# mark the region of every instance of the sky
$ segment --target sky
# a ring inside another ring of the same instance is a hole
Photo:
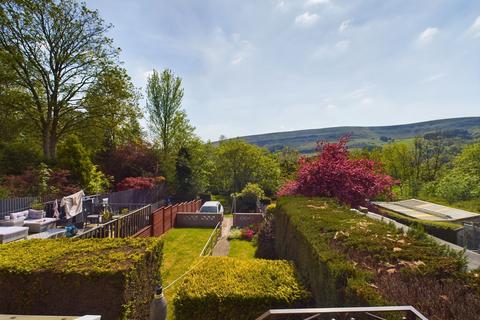
[[[229,0],[87,0],[87,7],[98,10],[103,18],[114,26],[108,34],[122,51],[120,56],[135,85],[145,92],[146,79],[153,69],[160,70],[168,68],[182,78],[184,90],[183,106],[198,135],[204,139],[217,140],[222,134],[228,138],[263,133],[349,125],[362,126],[402,124],[436,119],[479,115],[480,85],[480,1],[468,0]]]

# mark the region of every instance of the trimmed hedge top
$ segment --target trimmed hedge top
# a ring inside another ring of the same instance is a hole
[[[89,274],[100,273],[114,273],[127,270],[144,257],[145,253],[161,249],[161,241],[157,238],[116,238],[114,239],[80,239],[76,240],[70,239],[35,239],[10,243],[0,246],[0,270],[11,272],[27,272],[47,270],[65,273]]]
[[[466,262],[462,252],[454,252],[445,246],[441,246],[420,232],[413,229],[407,234],[390,224],[377,221],[353,212],[348,207],[340,205],[333,199],[297,197],[285,197],[278,200],[275,215],[276,250],[280,257],[294,260],[302,276],[308,280],[317,304],[333,306],[344,305],[413,305],[431,319],[477,319],[480,312],[480,274],[477,270],[465,273]]]
[[[317,248],[324,248],[328,251],[331,251],[330,245],[334,242],[343,247],[343,251],[354,251],[374,260],[377,264],[382,264],[389,268],[395,267],[400,269],[405,267],[416,270],[420,270],[424,273],[454,273],[464,270],[465,263],[460,254],[455,253],[425,237],[405,234],[393,225],[386,224],[352,212],[349,207],[341,205],[331,199],[295,197],[286,197],[280,199],[278,204],[287,214],[290,218],[292,223],[303,233],[308,236],[308,240]],[[335,255],[332,260],[340,259],[346,261],[346,255]]]
[[[228,257],[206,257],[204,261],[189,274],[179,288],[174,302],[176,319],[254,319],[269,309],[275,307],[289,307],[297,305],[302,305],[310,298],[309,294],[300,283],[297,278],[293,265],[287,261],[255,259],[242,260]]]

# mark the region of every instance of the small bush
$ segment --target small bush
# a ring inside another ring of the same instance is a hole
[[[264,192],[260,186],[256,184],[248,183],[244,188],[238,195],[237,202],[237,212],[257,212],[257,205],[261,199],[265,198]]]
[[[276,261],[257,259],[243,260],[225,257],[207,257],[201,264],[188,275],[180,286],[174,300],[176,320],[193,319],[251,320],[256,318],[271,308],[282,308],[303,306],[308,302],[309,294],[299,282],[292,264],[286,261]]]
[[[162,251],[162,241],[156,238],[144,239],[117,239],[92,239],[78,240],[66,239],[21,241],[0,246],[0,313],[15,314],[63,315],[68,314],[99,314],[106,320],[130,319],[139,320],[147,319],[155,285],[160,282],[159,273]]]

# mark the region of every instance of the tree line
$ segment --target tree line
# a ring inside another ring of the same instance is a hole
[[[75,0],[8,0],[0,2],[0,197],[42,194],[56,196],[82,188],[91,194],[115,189],[151,187],[159,183],[167,182],[170,192],[181,197],[189,197],[202,192],[229,193],[238,192],[250,182],[259,184],[268,194],[273,194],[285,178],[294,172],[298,156],[297,152],[286,149],[275,154],[237,139],[223,140],[217,143],[203,142],[197,135],[182,106],[183,90],[181,78],[171,70],[153,71],[149,77],[145,90],[135,87],[119,57],[120,50],[108,35],[112,25],[102,19],[100,13]],[[144,113],[148,126],[147,130],[139,125]],[[139,105],[142,97],[146,100],[146,105]]]
[[[357,149],[351,151],[351,157],[356,158],[364,158],[377,160],[382,163],[385,172],[401,182],[394,188],[397,198],[407,198],[416,197],[458,205],[467,209],[479,210],[480,183],[480,144],[473,139],[460,139],[456,136],[446,136],[440,133],[431,133],[424,136],[402,141],[390,142],[381,147],[370,149]]]

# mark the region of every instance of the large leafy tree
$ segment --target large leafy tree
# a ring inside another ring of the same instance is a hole
[[[255,183],[259,185],[269,194],[276,191],[281,179],[281,171],[280,166],[276,158],[266,150],[250,144],[242,140],[237,139],[221,141],[218,147],[215,151],[215,168],[211,177],[212,179],[211,185],[216,187],[216,192],[224,193],[239,192],[249,183]]]
[[[166,69],[159,74],[155,69],[147,82],[147,101],[146,106],[149,116],[149,124],[155,139],[158,143],[160,148],[161,160],[164,165],[164,170],[168,180],[172,181],[175,173],[175,156],[180,148],[186,145],[193,137],[193,128],[188,121],[186,113],[182,108],[183,90],[180,77],[174,75],[171,70]]]
[[[41,139],[44,157],[55,160],[57,145],[60,139],[79,128],[89,125],[90,115],[84,105],[85,94],[118,55],[118,50],[113,48],[111,39],[105,35],[110,26],[100,18],[97,11],[93,11],[73,0],[5,0],[0,3],[0,49],[4,51],[3,62],[14,71],[17,78],[17,85],[29,93],[32,104],[16,104],[14,108],[29,118]]]
[[[142,134],[138,120],[141,116],[139,105],[140,94],[133,84],[125,69],[116,66],[112,66],[104,71],[98,78],[96,82],[91,86],[85,96],[84,103],[85,108],[88,112],[90,118],[88,127],[79,131],[79,135],[84,139],[91,149],[104,151],[113,150],[120,146],[128,144],[137,143],[141,142]]]

